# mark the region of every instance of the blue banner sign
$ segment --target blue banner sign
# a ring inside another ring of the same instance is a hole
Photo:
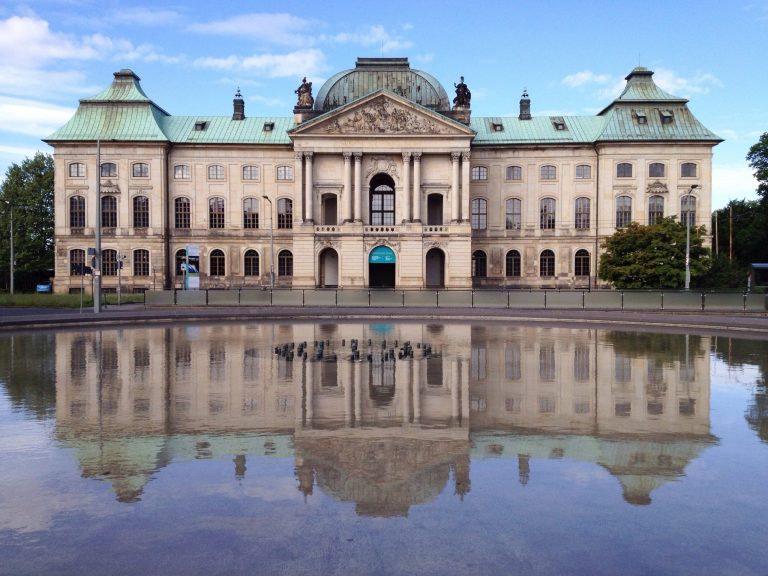
[[[377,246],[369,253],[369,263],[374,264],[394,264],[396,261],[395,253],[387,246]]]

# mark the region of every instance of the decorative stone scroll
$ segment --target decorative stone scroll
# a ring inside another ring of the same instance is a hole
[[[668,194],[668,188],[666,184],[658,180],[648,184],[647,189],[647,194]]]
[[[345,115],[336,119],[325,127],[325,132],[332,134],[445,134],[451,133],[448,127],[428,118],[396,105],[386,97],[381,96]]]
[[[396,162],[390,158],[384,157],[375,156],[365,159],[369,163],[365,174],[365,178],[368,179],[374,174],[381,173],[389,174],[393,179],[399,181],[399,177]]]

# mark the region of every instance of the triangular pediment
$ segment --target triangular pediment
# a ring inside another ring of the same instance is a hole
[[[302,124],[290,131],[291,136],[306,135],[323,135],[334,136],[339,135],[384,136],[389,135],[406,136],[415,135],[438,136],[465,136],[472,137],[476,134],[472,129],[460,123],[385,90],[380,90],[354,102],[336,109]]]

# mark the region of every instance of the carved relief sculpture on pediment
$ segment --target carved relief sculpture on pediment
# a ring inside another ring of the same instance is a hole
[[[668,188],[666,184],[658,180],[648,184],[647,189],[647,194],[664,194],[668,193]]]
[[[326,132],[332,134],[449,134],[449,128],[427,117],[418,114],[396,105],[385,97],[382,96],[355,110],[346,115],[338,118],[325,127]]]

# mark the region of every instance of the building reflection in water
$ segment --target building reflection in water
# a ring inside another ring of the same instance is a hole
[[[317,488],[338,500],[354,502],[358,514],[381,516],[406,515],[411,506],[432,501],[449,486],[458,499],[471,491],[470,461],[488,458],[516,459],[521,485],[536,483],[536,460],[563,458],[598,464],[616,477],[629,504],[649,504],[654,488],[683,475],[686,465],[715,440],[709,432],[709,338],[666,334],[643,334],[532,326],[444,324],[349,324],[241,324],[55,334],[57,437],[75,450],[85,476],[110,481],[119,501],[137,502],[153,476],[173,460],[217,458],[233,460],[234,476],[241,481],[248,473],[248,458],[270,456],[294,458],[297,487],[309,499]]]

